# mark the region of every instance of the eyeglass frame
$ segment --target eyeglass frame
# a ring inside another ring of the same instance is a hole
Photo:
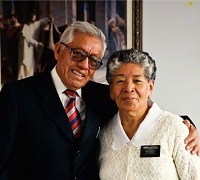
[[[71,51],[70,56],[72,60],[76,62],[80,62],[84,60],[86,59],[84,58],[88,57],[89,60],[88,65],[89,63],[89,68],[93,70],[98,70],[103,64],[102,59],[96,57],[96,56],[91,55],[84,50],[82,49],[76,48],[72,48],[66,44],[62,42],[59,42],[66,47]],[[80,50],[86,53],[86,55],[83,59],[79,60],[78,61],[73,59],[73,50],[76,50],[74,49]],[[92,68],[91,63],[90,65],[90,61],[97,62],[97,66],[98,65],[96,68]],[[100,60],[97,60],[91,59],[92,56],[97,58],[98,59]]]

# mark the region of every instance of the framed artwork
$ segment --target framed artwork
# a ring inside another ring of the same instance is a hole
[[[101,83],[107,84],[107,82],[105,78],[106,72],[106,61],[112,53],[113,52],[117,50],[132,48],[139,50],[142,50],[142,0],[135,0],[129,1],[131,0],[126,0],[124,1],[120,1],[124,3],[119,3],[119,0],[118,3],[119,8],[120,9],[116,8],[116,14],[120,14],[118,13],[121,12],[120,17],[118,16],[112,16],[113,19],[116,18],[115,23],[116,21],[115,33],[111,31],[108,28],[108,33],[109,31],[113,33],[113,37],[109,33],[107,37],[108,41],[107,43],[108,47],[108,52],[105,53],[104,60],[104,66],[97,70],[92,80]],[[117,40],[117,35],[119,40],[121,39],[121,45],[120,46],[120,41],[118,42],[119,46],[118,47],[114,44],[116,44],[115,37]],[[120,38],[120,29],[124,36]],[[123,41],[125,44],[122,43]]]
[[[40,1],[19,1],[8,0],[2,2],[0,10],[1,32],[1,80],[1,84],[17,80],[18,64],[19,59],[16,59],[17,55],[10,57],[10,55],[14,53],[9,52],[10,44],[6,36],[6,29],[3,23],[10,19],[13,13],[17,16],[19,23],[24,24],[26,17],[28,17],[30,13],[36,13],[37,21],[50,15],[54,18],[54,22],[53,27],[61,34],[67,26],[77,20],[87,21],[94,24],[102,30],[106,37],[107,48],[103,60],[103,66],[98,70],[96,72],[92,80],[101,83],[106,83],[105,78],[105,73],[107,60],[111,54],[115,51],[129,48],[142,49],[142,1],[132,0],[118,0],[100,1],[96,0],[92,1],[80,0],[68,0],[54,1],[50,0]],[[59,40],[58,36],[55,37],[55,30],[51,33],[53,37],[49,37],[50,29],[49,27],[48,37],[55,43]],[[43,58],[37,58],[37,62],[47,65],[45,64],[49,62],[43,62]],[[39,73],[45,70],[45,68],[39,68],[41,69],[34,72]],[[13,50],[21,49],[16,45]],[[44,41],[50,42],[49,39]],[[51,52],[50,55],[54,58]]]
[[[142,13],[143,6],[142,8],[143,3],[142,5],[142,0],[134,0],[136,1],[131,1],[132,3],[132,47],[138,50],[142,50],[142,17],[143,11]],[[127,16],[129,16],[128,13],[129,15],[129,11],[128,9]],[[131,2],[126,1],[129,3]],[[131,14],[131,9],[130,12]]]

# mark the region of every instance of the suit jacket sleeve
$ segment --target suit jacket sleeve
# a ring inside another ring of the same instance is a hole
[[[15,104],[16,103],[14,97],[12,93],[12,89],[8,87],[10,86],[6,84],[5,84],[2,89],[0,93],[0,179],[3,180],[8,178],[9,166],[9,162],[12,149],[12,148],[14,144],[14,136],[16,129],[17,119],[18,115],[17,114],[17,110]]]

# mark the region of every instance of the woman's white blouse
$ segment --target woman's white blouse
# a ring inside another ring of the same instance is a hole
[[[134,136],[131,140],[128,139],[121,125],[121,121],[118,113],[100,133],[101,150],[99,158],[100,168],[100,176],[101,180],[137,180],[150,179],[154,180],[161,179],[167,179],[171,180],[178,179],[183,179],[187,180],[191,179],[196,180],[200,179],[200,158],[196,155],[191,155],[189,151],[186,151],[184,141],[189,132],[187,127],[183,123],[180,117],[170,113],[161,110],[157,105],[158,104],[152,102],[152,106],[144,121],[142,122]],[[160,145],[160,157],[140,157],[140,153],[141,145]]]

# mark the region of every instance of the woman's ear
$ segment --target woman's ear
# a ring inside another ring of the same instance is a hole
[[[150,99],[152,95],[154,87],[155,81],[153,79],[149,84],[149,92],[148,99]]]
[[[150,90],[153,91],[155,82],[153,79],[150,83]]]
[[[113,101],[114,99],[114,95],[113,97],[112,88],[110,84],[109,87],[110,93],[110,97]]]
[[[58,60],[60,55],[61,50],[61,46],[60,42],[57,42],[55,45],[54,56],[56,60]]]

